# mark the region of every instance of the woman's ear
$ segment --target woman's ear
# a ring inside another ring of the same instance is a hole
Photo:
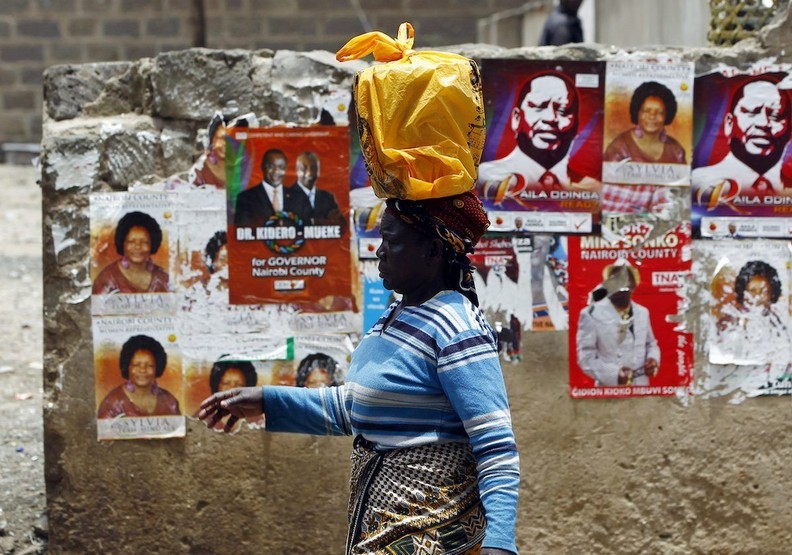
[[[428,248],[429,257],[434,258],[442,259],[443,253],[443,243],[439,238],[435,238],[430,241]]]

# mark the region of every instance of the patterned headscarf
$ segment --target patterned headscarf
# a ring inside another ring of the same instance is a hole
[[[471,191],[457,195],[447,197],[417,201],[390,199],[386,200],[386,213],[390,213],[428,237],[439,237],[444,244],[444,258],[448,263],[446,270],[446,280],[453,284],[455,289],[467,297],[474,305],[479,306],[473,278],[474,269],[467,255],[474,252],[474,248],[490,224],[481,202]]]

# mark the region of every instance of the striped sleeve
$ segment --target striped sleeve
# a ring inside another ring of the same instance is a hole
[[[347,392],[345,384],[340,386],[321,388],[308,388],[285,386],[263,386],[263,400],[266,430],[272,432],[287,432],[317,435],[353,435],[346,402]]]
[[[470,329],[459,334],[440,350],[438,360],[438,377],[451,404],[462,421],[477,461],[480,491],[487,518],[487,530],[483,546],[509,550],[516,553],[515,532],[520,473],[519,458],[511,423],[511,419],[504,382],[493,335],[482,329]]]

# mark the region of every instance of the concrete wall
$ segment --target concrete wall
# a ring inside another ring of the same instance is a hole
[[[593,42],[624,47],[632,47],[640,45],[662,45],[696,47],[708,45],[707,35],[710,25],[711,14],[708,0],[666,0],[659,2],[652,0],[635,0],[628,2],[617,0],[596,0],[595,20],[596,36]]]
[[[253,110],[265,119],[311,120],[316,108],[295,103],[294,98],[311,98],[311,87],[350,84],[352,69],[335,63],[329,53],[188,50],[130,63],[57,67],[48,71],[42,167],[44,245],[45,443],[50,552],[55,553],[181,553],[195,555],[230,553],[340,553],[344,546],[349,440],[246,432],[227,438],[190,421],[186,439],[97,443],[96,435],[88,270],[88,192],[123,189],[135,179],[167,175],[186,169],[195,157],[195,136],[213,110],[227,105],[226,91],[233,91],[241,111]],[[525,333],[522,364],[503,367],[523,466],[517,542],[523,553],[691,554],[696,553],[787,553],[792,542],[792,499],[786,491],[791,453],[788,399],[750,399],[735,405],[727,398],[683,402],[667,398],[574,401],[568,397],[566,333]],[[722,62],[736,66],[766,57],[792,39],[791,25],[780,20],[760,39],[733,49],[687,51],[701,71]],[[470,45],[459,49],[469,56],[600,58],[605,51],[591,48],[498,50]],[[693,298],[690,319],[702,309]],[[296,83],[303,74],[315,77],[308,83]]]
[[[354,35],[364,32],[361,16],[373,27],[394,35],[401,21],[411,20],[424,46],[475,42],[478,18],[522,4],[523,0],[436,0],[430,3],[411,0],[361,0],[357,2],[327,2],[323,0],[1,0],[0,5],[0,143],[39,142],[41,136],[42,74],[47,67],[58,64],[135,60],[163,52],[197,46],[216,48],[323,50],[335,51]],[[203,6],[205,28],[203,44],[196,37],[199,31],[199,5]],[[355,11],[354,4],[360,4],[361,11]]]

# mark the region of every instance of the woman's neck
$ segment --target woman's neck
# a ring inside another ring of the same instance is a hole
[[[133,272],[147,272],[146,262],[133,262],[127,259],[127,269]]]
[[[441,291],[447,289],[444,283],[431,282],[414,291],[404,293],[403,295],[401,304],[405,306],[419,306],[435,296]]]

